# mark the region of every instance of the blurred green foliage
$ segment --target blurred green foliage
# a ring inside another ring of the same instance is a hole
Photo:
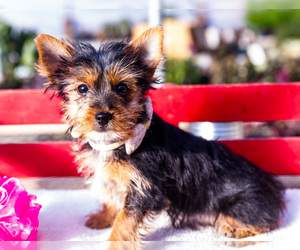
[[[131,35],[131,25],[130,21],[126,20],[124,20],[119,23],[115,24],[111,23],[106,24],[104,28],[104,32],[107,37],[110,38],[119,38],[130,37]]]
[[[299,82],[300,80],[300,66],[299,68],[300,62],[300,58],[294,59],[289,58],[289,59],[286,60],[285,64],[284,64],[288,72],[289,76],[289,81],[292,82]]]
[[[260,76],[260,74],[250,62],[247,58],[244,63],[238,64],[234,55],[230,55],[223,58],[218,59],[220,60],[215,59],[213,66],[212,65],[210,80],[211,78],[211,83],[216,84],[245,83],[249,83],[254,82],[258,80]]]
[[[248,4],[248,11],[246,15],[246,21],[249,27],[263,33],[271,33],[276,35],[280,39],[300,37],[300,9],[295,8],[297,1],[293,0],[286,0],[282,1],[278,0],[263,0],[259,1],[255,0],[251,0]]]
[[[295,82],[300,81],[300,59],[289,58],[282,56],[273,59],[269,59],[267,64],[262,68],[254,66],[246,56],[243,56],[242,62],[233,54],[221,58],[217,57],[213,57],[213,62],[211,68],[207,71],[201,70],[192,59],[187,60],[183,60],[171,58],[165,62],[166,76],[166,82],[174,83],[179,85],[186,84],[225,84],[246,83],[250,83],[291,82]]]
[[[37,54],[34,39],[37,35],[31,31],[19,31],[4,22],[0,21],[0,47],[1,53],[2,75],[2,81],[0,84],[0,88],[17,88],[21,87],[24,81],[30,81],[34,74],[34,68],[33,64],[37,59]]]
[[[166,61],[165,65],[166,75],[165,74],[166,80],[166,82],[169,82],[179,84],[179,85],[184,84],[184,85],[189,84],[201,84],[201,72],[195,62],[190,59],[181,60],[181,59],[170,58]]]

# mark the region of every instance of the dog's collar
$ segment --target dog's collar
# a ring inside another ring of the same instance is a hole
[[[88,141],[88,142],[93,149],[100,151],[111,151],[120,147],[125,144],[125,141],[121,141],[110,144],[98,144],[91,140]]]
[[[125,142],[127,141],[120,141],[110,144],[98,144],[91,140],[88,141],[88,142],[92,148],[98,151],[111,151],[120,147],[127,143]],[[145,121],[143,121],[139,124],[141,124],[145,127],[146,131],[149,127],[149,122]]]

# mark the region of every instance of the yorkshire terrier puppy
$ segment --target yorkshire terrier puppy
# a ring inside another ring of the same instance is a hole
[[[99,188],[99,195],[104,201],[103,209],[97,213],[90,216],[86,223],[88,227],[100,229],[113,226],[109,241],[135,241],[140,239],[139,228],[147,217],[165,210],[169,216],[174,227],[198,229],[205,226],[214,226],[219,233],[228,237],[242,238],[267,232],[278,227],[284,206],[282,185],[272,176],[244,158],[236,154],[223,144],[191,135],[165,122],[156,114],[152,114],[151,99],[144,97],[155,81],[154,73],[162,58],[162,46],[163,36],[161,27],[149,29],[134,41],[105,41],[96,49],[88,43],[61,41],[47,35],[39,35],[36,39],[39,56],[39,71],[49,78],[46,88],[54,90],[62,99],[63,118],[70,126],[69,132],[81,142],[81,148],[76,154],[80,167],[80,171],[89,174],[93,173]]]

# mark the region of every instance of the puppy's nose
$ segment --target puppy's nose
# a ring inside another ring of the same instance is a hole
[[[96,112],[95,118],[98,123],[103,126],[107,125],[108,123],[112,118],[112,114],[111,114],[107,112],[98,112],[97,114]]]

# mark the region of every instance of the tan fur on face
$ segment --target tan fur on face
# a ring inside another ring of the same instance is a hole
[[[129,72],[134,72],[130,67],[129,65],[126,69],[123,65],[123,67],[120,65],[114,64],[114,66],[106,72],[106,79],[111,83],[112,87],[114,87],[120,83],[126,83],[127,86],[132,90],[133,90],[133,94],[137,91],[136,82],[136,77],[138,76],[132,73],[129,74]]]
[[[75,82],[79,83],[83,83],[87,84],[90,88],[93,88],[93,85],[99,81],[99,77],[101,73],[100,71],[99,73],[99,69],[97,70],[93,68],[82,68],[80,71],[80,73],[76,75],[75,76],[73,80]]]
[[[80,85],[81,84],[76,82],[68,87],[67,97],[68,95],[68,103],[63,106],[64,113],[63,117],[64,121],[70,124],[78,134],[78,139],[86,139],[87,134],[93,131],[97,131],[97,123],[95,120],[95,116],[97,112],[108,112],[112,114],[112,119],[108,125],[108,131],[118,134],[121,140],[126,140],[132,136],[132,131],[137,122],[141,112],[143,109],[143,104],[138,101],[141,97],[140,94],[135,93],[131,101],[128,106],[123,106],[121,102],[116,101],[114,109],[111,109],[107,106],[103,105],[97,106],[93,106],[93,103],[98,101],[96,98],[98,94],[100,100],[102,95],[95,93],[95,98],[82,97],[78,94],[77,90]],[[91,87],[90,91],[94,91],[92,87]]]
[[[68,80],[70,84],[66,85],[66,96],[69,100],[65,103],[63,103],[63,120],[72,126],[74,131],[78,134],[77,138],[82,139],[86,139],[87,134],[93,131],[97,131],[97,123],[95,120],[95,116],[97,112],[106,112],[111,113],[113,118],[108,125],[108,130],[113,132],[119,134],[120,139],[125,140],[131,137],[133,128],[137,123],[139,117],[143,109],[143,103],[139,100],[143,100],[143,95],[139,92],[137,87],[133,78],[127,74],[127,78],[119,73],[113,72],[107,73],[106,77],[111,78],[109,81],[111,85],[111,97],[106,97],[97,87],[99,75],[91,69],[85,69],[83,73],[84,77],[82,78],[78,76],[72,78]],[[113,93],[114,89],[117,87],[113,85],[121,81],[124,82],[130,90],[127,97],[128,102],[125,106],[120,97]],[[89,91],[86,96],[82,96],[78,93],[78,89],[81,84],[87,84]],[[105,98],[115,98],[113,108],[105,104]],[[122,79],[127,79],[127,83]],[[82,81],[86,78],[84,82]]]

